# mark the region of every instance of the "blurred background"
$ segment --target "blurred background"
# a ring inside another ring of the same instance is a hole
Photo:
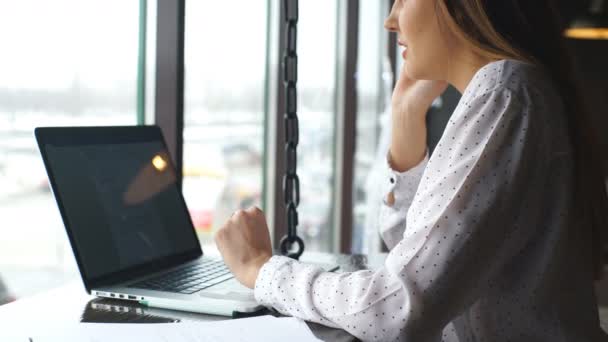
[[[20,297],[59,285],[78,276],[76,266],[33,136],[33,129],[38,126],[83,125],[126,125],[154,123],[154,116],[155,38],[157,9],[154,1],[91,0],[15,1],[0,0],[0,45],[5,52],[0,57],[0,214],[3,222],[0,243],[0,274],[13,296]],[[276,5],[267,0],[203,1],[186,2],[184,30],[183,192],[205,253],[214,253],[213,233],[235,209],[255,205],[266,208],[264,201],[266,160],[275,153],[266,150],[269,86],[270,51],[279,49],[269,39],[280,24]],[[331,251],[336,117],[336,103],[340,9],[345,6],[337,1],[307,0],[301,2],[298,43],[300,75],[298,84],[301,139],[298,163],[302,186],[299,229],[309,251]],[[373,158],[378,131],[378,112],[385,104],[381,81],[384,52],[382,21],[388,7],[387,1],[362,1],[360,10],[368,12],[362,21],[360,59],[363,67],[358,76],[361,87],[360,151],[357,176],[363,180]]]
[[[164,1],[129,0],[0,0],[0,219],[0,302],[26,296],[78,279],[77,268],[32,134],[36,126],[154,124],[160,121],[159,106],[165,104],[164,80],[159,73],[164,72]],[[279,0],[238,0],[226,1],[194,0],[185,2],[182,26],[183,60],[183,134],[174,141],[182,147],[183,192],[199,238],[206,254],[216,254],[212,234],[235,209],[258,205],[268,213],[275,242],[285,230],[280,184],[283,159],[281,140],[282,121],[280,69],[282,30]],[[391,5],[391,0],[300,0],[300,19],[298,27],[300,144],[298,148],[298,171],[302,185],[299,230],[308,251],[380,254],[382,246],[375,231],[373,203],[378,202],[374,190],[374,166],[384,151],[393,77],[400,67],[395,37],[384,32],[383,23]],[[596,114],[598,128],[606,129],[608,40],[570,40],[591,108]],[[433,147],[460,96],[452,89],[436,102],[429,116],[429,147]],[[589,7],[590,1],[561,1],[564,26]],[[608,147],[608,135],[604,135],[603,145]]]

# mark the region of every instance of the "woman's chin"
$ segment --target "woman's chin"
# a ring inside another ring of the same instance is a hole
[[[423,80],[438,80],[432,72],[427,72],[422,68],[418,67],[410,60],[405,60],[402,68],[405,68],[405,72],[410,79],[418,81]]]
[[[403,68],[405,68],[405,72],[410,79],[414,80],[418,80],[422,79],[419,77],[421,76],[417,71],[416,69],[409,60],[405,60],[403,64]]]

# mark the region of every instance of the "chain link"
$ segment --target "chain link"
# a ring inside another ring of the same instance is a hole
[[[283,0],[286,29],[285,34],[285,50],[283,58],[283,69],[285,88],[285,102],[286,106],[284,116],[286,143],[285,148],[286,172],[283,178],[284,201],[286,206],[287,226],[287,234],[280,242],[281,253],[295,259],[299,259],[304,250],[303,240],[297,235],[298,217],[297,209],[300,199],[300,185],[297,173],[297,148],[299,141],[299,123],[297,113],[297,81],[298,77],[297,32],[297,27],[299,16],[298,0]],[[298,245],[297,251],[290,252],[294,244]]]

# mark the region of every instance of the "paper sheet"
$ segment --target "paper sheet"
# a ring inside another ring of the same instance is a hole
[[[218,342],[229,341],[233,342],[248,341],[306,342],[311,341],[319,341],[304,322],[298,319],[289,317],[283,318],[278,318],[271,316],[260,316],[251,318],[211,322],[191,323],[128,324],[88,323],[82,323],[71,325],[63,325],[53,328],[49,328],[26,335],[3,337],[0,331],[0,340],[5,341],[29,342],[30,340],[36,342],[104,342],[108,341],[117,342],[131,342],[136,341],[159,342]]]

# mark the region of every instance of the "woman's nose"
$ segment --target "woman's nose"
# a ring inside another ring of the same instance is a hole
[[[384,27],[387,31],[392,32],[397,32],[398,30],[397,12],[394,5],[389,15],[385,20],[384,23]]]
[[[384,22],[384,27],[387,31],[391,32],[395,32],[397,31],[396,26],[394,22],[394,20],[392,20],[392,16],[390,16],[386,18]]]

